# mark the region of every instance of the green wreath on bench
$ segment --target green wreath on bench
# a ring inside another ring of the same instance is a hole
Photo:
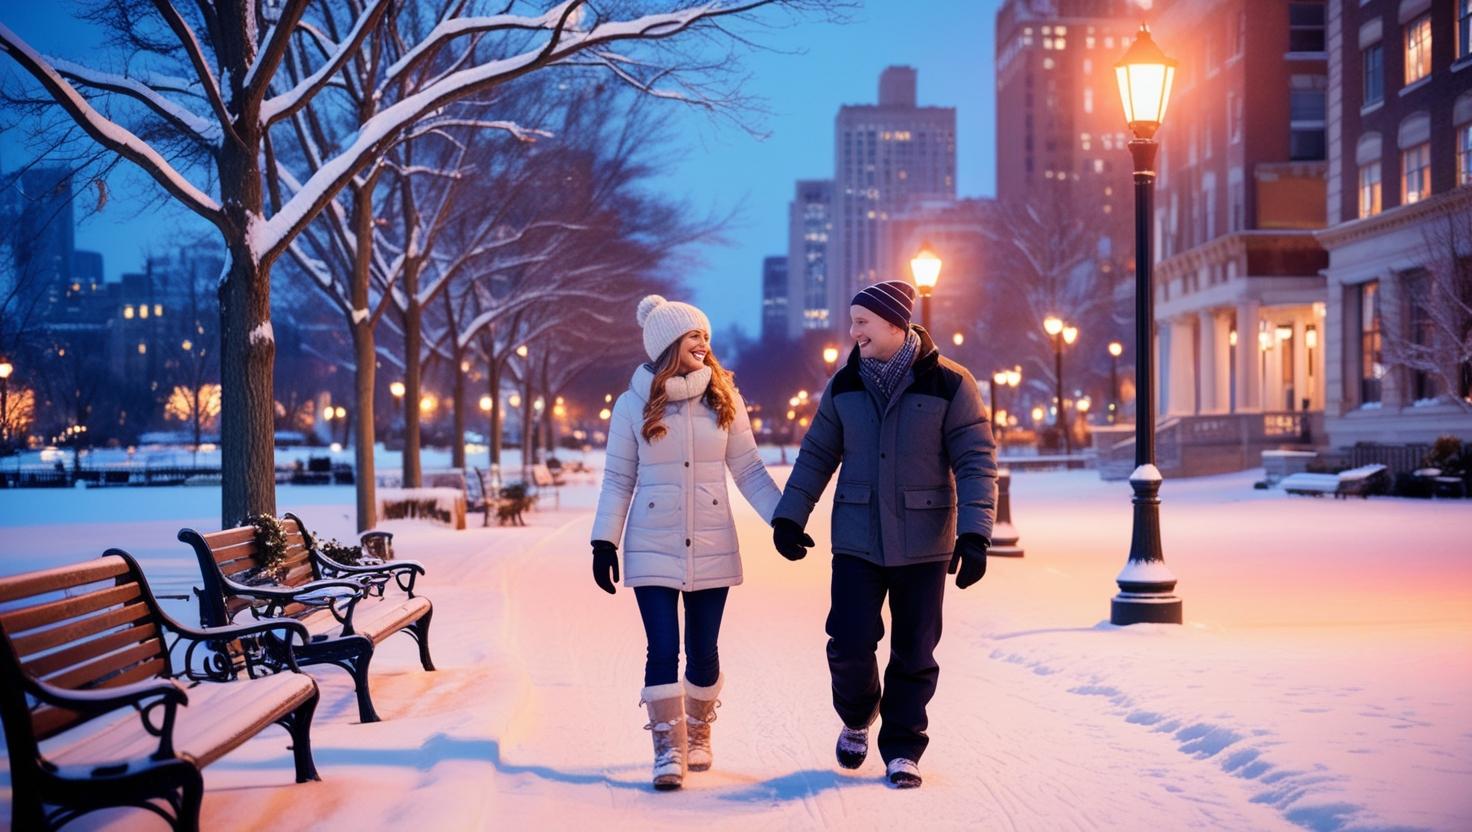
[[[254,540],[261,553],[263,565],[257,569],[247,570],[242,577],[249,579],[254,578],[264,578],[276,583],[284,581],[289,570],[286,565],[287,533],[280,520],[274,516],[263,514],[257,514],[246,517],[245,524],[255,528]]]

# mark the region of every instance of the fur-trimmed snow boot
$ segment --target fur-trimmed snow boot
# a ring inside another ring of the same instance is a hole
[[[713,755],[711,737],[711,725],[716,719],[716,710],[721,704],[717,698],[723,686],[724,678],[722,674],[711,686],[701,686],[691,683],[688,679],[684,681],[686,718],[688,729],[688,768],[692,771],[706,771],[713,765]]]
[[[652,781],[656,790],[672,790],[681,788],[686,768],[687,746],[687,729],[683,705],[682,686],[677,682],[661,685],[647,686],[642,689],[640,704],[647,706],[649,722],[644,727],[652,733],[654,755]]]

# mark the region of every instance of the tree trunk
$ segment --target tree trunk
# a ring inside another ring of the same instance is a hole
[[[453,436],[451,441],[452,467],[462,469],[466,468],[465,442],[464,438],[466,423],[464,408],[465,373],[461,368],[463,358],[458,348],[452,355],[452,424]]]
[[[374,419],[377,360],[374,323],[367,315],[369,300],[369,270],[373,235],[372,196],[376,178],[371,178],[363,186],[354,188],[352,195],[352,219],[356,252],[350,289],[353,314],[351,325],[354,347],[355,381],[355,417],[357,424],[357,439],[354,452],[355,464],[355,492],[358,531],[363,531],[376,526],[376,465],[375,461],[376,431]]]
[[[251,239],[264,221],[264,204],[259,162],[262,138],[257,111],[252,107],[241,113],[235,126],[239,141],[224,140],[219,148],[218,167],[221,201],[226,223],[227,271],[218,289],[221,323],[220,363],[222,395],[221,410],[221,525],[232,527],[251,514],[275,514],[274,449],[274,397],[273,380],[275,343],[270,324],[270,264],[258,261]],[[254,58],[254,21],[247,18],[251,10],[247,3],[219,15],[222,73],[233,81],[222,92],[231,103],[238,103],[245,69]]]
[[[413,295],[417,290],[416,281],[410,276],[414,269],[406,265],[405,274],[405,292],[409,297],[409,304],[403,315],[405,351],[404,404],[405,433],[403,450],[402,475],[403,486],[407,488],[417,488],[422,486],[420,459],[420,402],[421,398],[419,349],[421,338],[421,311]]]
[[[530,482],[530,468],[534,463],[536,448],[533,424],[534,403],[532,382],[530,368],[525,366],[523,372],[524,376],[523,393],[521,449],[523,481]]]
[[[488,351],[490,357],[488,361],[489,391],[492,401],[492,407],[490,413],[489,438],[489,462],[498,471],[501,462],[502,440],[502,417],[501,412],[502,404],[499,396],[501,380],[501,363],[493,354]]]

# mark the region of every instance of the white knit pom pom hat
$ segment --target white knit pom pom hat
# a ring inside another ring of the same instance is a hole
[[[709,335],[711,331],[709,319],[701,310],[691,304],[669,301],[656,293],[643,298],[638,305],[636,315],[637,322],[643,329],[644,346],[651,360],[657,360],[666,348],[692,330],[702,330]]]

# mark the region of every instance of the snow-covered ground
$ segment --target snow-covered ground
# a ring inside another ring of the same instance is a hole
[[[899,793],[883,787],[877,755],[857,773],[836,770],[822,627],[827,604],[827,500],[812,525],[819,548],[796,565],[775,555],[762,522],[743,504],[737,517],[745,550],[746,584],[732,591],[720,646],[728,684],[716,732],[716,768],[690,777],[681,793],[654,793],[647,787],[648,738],[637,702],[644,642],[631,592],[606,596],[590,580],[586,543],[595,486],[571,486],[520,529],[451,530],[412,522],[391,523],[399,554],[426,562],[436,614],[432,641],[439,672],[421,672],[407,636],[390,640],[374,663],[374,694],[384,722],[360,726],[345,673],[317,670],[325,698],[312,732],[323,783],[294,785],[284,732],[272,729],[206,771],[205,828],[501,828],[716,829],[897,828],[1038,829],[1469,829],[1472,818],[1472,502],[1315,500],[1250,489],[1259,472],[1165,483],[1162,512],[1165,551],[1185,602],[1186,626],[1114,628],[1103,623],[1130,537],[1129,488],[1082,471],[1016,475],[1013,512],[1027,557],[992,561],[985,581],[964,593],[948,587],[939,691],[932,705],[924,789]],[[212,525],[218,492],[208,488],[0,492],[0,572],[91,557],[110,545],[128,548],[168,588],[181,594],[192,578],[192,557],[173,537],[180,525]],[[343,537],[351,531],[351,490],[332,487],[283,487],[278,502],[324,533]],[[162,828],[136,812],[93,821],[110,828]]]

